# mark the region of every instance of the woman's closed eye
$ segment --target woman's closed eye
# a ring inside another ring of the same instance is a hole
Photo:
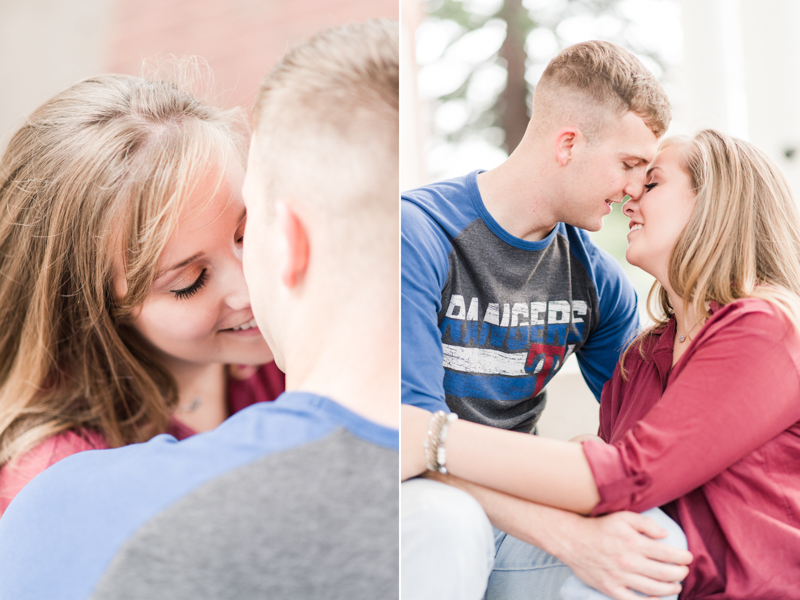
[[[235,235],[236,244],[242,245],[246,229],[246,210],[242,213]]]
[[[177,290],[170,290],[170,292],[174,294],[177,299],[185,299],[190,297],[197,293],[205,284],[207,280],[207,273],[205,269],[203,269],[197,279],[188,287]]]
[[[654,182],[653,183],[645,184],[644,186],[648,192],[658,185],[658,183]]]

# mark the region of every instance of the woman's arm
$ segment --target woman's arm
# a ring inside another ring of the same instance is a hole
[[[446,445],[446,466],[449,472],[461,478],[535,502],[588,515],[600,499],[589,464],[579,444],[554,440],[480,425],[459,419],[450,425]],[[423,446],[431,413],[411,406],[402,406],[402,421],[403,448],[402,467],[404,479],[426,471],[426,461]]]

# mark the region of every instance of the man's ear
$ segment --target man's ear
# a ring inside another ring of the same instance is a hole
[[[556,135],[555,144],[556,156],[559,166],[566,166],[572,158],[580,133],[575,127],[563,127]]]
[[[284,201],[277,201],[274,208],[278,234],[283,238],[285,249],[284,255],[282,259],[283,263],[280,267],[280,276],[285,286],[291,289],[298,285],[302,280],[307,270],[309,257],[309,241],[306,229],[296,212]]]

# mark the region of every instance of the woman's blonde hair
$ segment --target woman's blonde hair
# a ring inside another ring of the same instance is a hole
[[[143,303],[155,278],[157,261],[175,225],[182,205],[199,181],[208,181],[206,173],[231,159],[243,162],[246,149],[241,111],[226,111],[208,106],[170,81],[109,74],[81,81],[42,105],[13,136],[0,162],[0,467],[50,436],[69,430],[89,429],[100,433],[111,447],[147,440],[166,429],[177,398],[177,385],[168,370],[156,359],[150,346],[129,325],[132,311]]]
[[[669,138],[662,141],[660,150],[670,147],[678,148],[680,165],[689,176],[696,195],[694,209],[687,225],[679,237],[669,259],[668,272],[670,287],[683,298],[684,307],[692,307],[698,318],[710,316],[706,303],[712,301],[725,305],[744,297],[762,298],[784,312],[795,328],[800,328],[800,217],[788,183],[777,165],[761,150],[749,143],[714,130],[703,130],[692,138]],[[648,294],[647,311],[655,324],[638,338],[641,354],[645,356],[645,341],[652,333],[662,330],[675,311],[663,286],[656,281]]]

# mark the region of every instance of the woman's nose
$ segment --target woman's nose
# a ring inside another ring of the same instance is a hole
[[[626,196],[622,209],[623,214],[629,217],[634,214],[635,210],[635,206],[637,201],[632,199],[631,196]]]

